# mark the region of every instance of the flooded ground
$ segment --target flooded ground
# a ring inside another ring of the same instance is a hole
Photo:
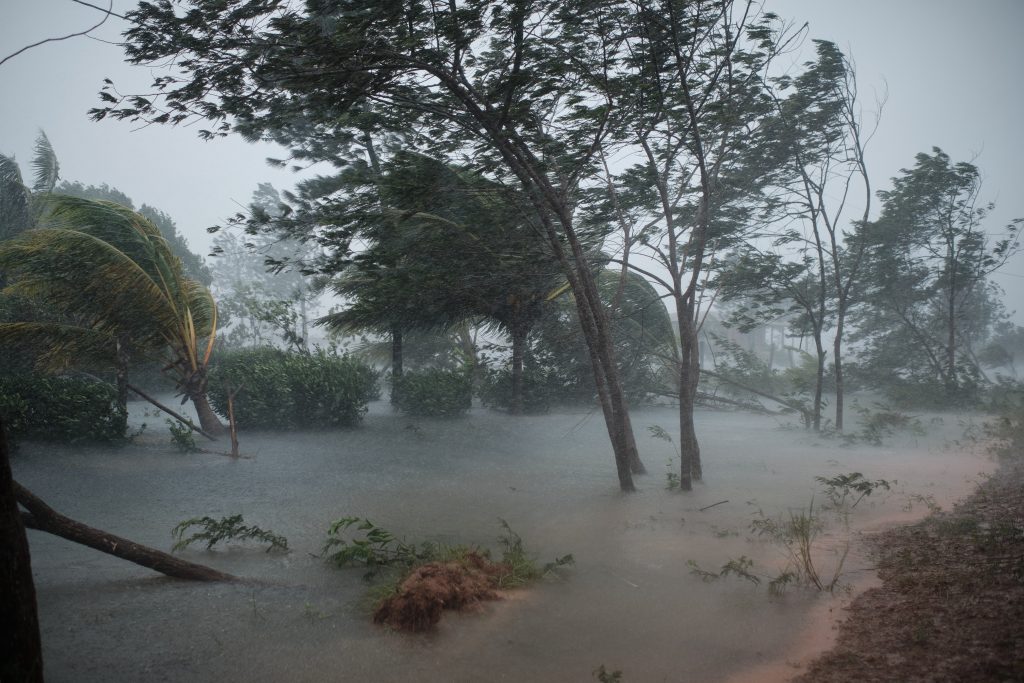
[[[899,484],[860,503],[850,516],[855,548],[846,561],[843,582],[865,581],[867,562],[856,550],[856,532],[921,517],[928,512],[924,497],[943,506],[968,493],[993,463],[954,444],[965,426],[953,415],[924,421],[929,436],[900,435],[879,446],[842,447],[760,415],[705,411],[698,413],[706,482],[688,495],[665,490],[670,445],[649,436],[648,425],[673,429],[675,408],[635,410],[633,422],[649,475],[638,479],[638,494],[620,494],[601,415],[580,412],[516,418],[481,410],[455,421],[410,420],[376,404],[361,427],[349,431],[241,434],[241,449],[250,459],[176,453],[159,418],[140,414],[145,404],[134,404],[134,421],[151,424],[136,444],[120,449],[78,449],[26,443],[12,460],[16,478],[58,510],[88,524],[163,549],[171,548],[170,528],[190,516],[243,514],[246,521],[287,536],[292,552],[269,555],[254,546],[186,550],[181,556],[254,580],[236,585],[209,585],[170,580],[128,563],[41,533],[29,531],[40,608],[47,678],[51,681],[589,681],[598,665],[623,672],[623,681],[751,681],[806,653],[811,635],[820,639],[833,599],[794,589],[779,599],[739,578],[705,583],[689,571],[688,559],[710,570],[742,555],[755,560],[754,571],[773,576],[786,565],[782,550],[750,533],[751,519],[824,502],[815,477],[860,472],[870,479],[898,480]],[[365,517],[405,538],[495,546],[504,518],[542,561],[572,552],[577,564],[562,575],[468,614],[446,616],[435,633],[412,637],[375,628],[361,604],[366,586],[358,569],[337,570],[318,557],[330,521],[349,515]],[[827,573],[847,534],[836,515],[827,515],[818,558]]]

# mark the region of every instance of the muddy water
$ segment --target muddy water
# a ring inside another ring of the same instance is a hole
[[[920,517],[928,511],[920,502],[904,510],[914,493],[947,505],[973,488],[972,480],[992,466],[984,457],[942,446],[962,431],[954,417],[930,425],[930,437],[899,437],[880,447],[845,448],[781,426],[775,418],[703,411],[698,417],[707,482],[688,495],[665,491],[665,473],[671,445],[648,437],[648,425],[673,426],[674,408],[644,409],[632,416],[649,475],[638,480],[638,494],[620,495],[601,416],[581,412],[517,418],[479,411],[460,421],[408,420],[379,404],[356,431],[242,434],[244,460],[175,453],[163,432],[150,427],[134,446],[112,451],[25,445],[14,459],[15,476],[56,508],[82,521],[160,548],[170,548],[170,529],[184,517],[234,515],[287,536],[293,552],[271,556],[254,547],[184,551],[183,556],[254,580],[239,585],[200,585],[164,579],[141,568],[33,531],[30,535],[49,681],[588,681],[597,666],[623,671],[625,681],[699,681],[756,680],[757,671],[787,671],[815,645],[837,607],[827,598],[797,590],[773,599],[760,587],[735,579],[705,584],[688,571],[688,559],[710,569],[742,555],[755,559],[755,570],[770,575],[786,563],[780,549],[752,536],[748,526],[758,510],[773,516],[823,500],[813,477],[860,471],[870,478],[898,479],[894,491],[862,501],[850,517],[852,531]],[[548,581],[470,614],[447,616],[436,632],[422,637],[388,633],[370,624],[361,605],[365,585],[358,570],[334,570],[317,557],[330,521],[346,515],[365,516],[405,537],[496,546],[499,518],[507,520],[542,560],[572,552],[577,564],[559,580]],[[826,572],[847,532],[832,518],[819,547],[819,560]],[[869,562],[855,551],[846,562],[844,582],[865,577]]]

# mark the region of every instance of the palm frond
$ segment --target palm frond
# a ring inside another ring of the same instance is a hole
[[[87,316],[96,319],[95,328],[114,334],[128,330],[139,345],[152,346],[175,341],[180,301],[175,301],[173,292],[168,291],[125,254],[109,243],[87,234],[71,230],[40,229],[27,232],[0,246],[0,268],[13,282],[7,289],[14,293],[48,302],[66,314]]]
[[[20,233],[31,225],[30,202],[30,191],[24,184],[19,167],[14,158],[0,154],[0,240]]]
[[[116,360],[116,339],[107,332],[69,324],[40,322],[19,322],[15,323],[0,323],[0,346],[24,349],[36,354],[37,369],[50,373],[62,371],[75,364],[88,363],[113,366]]]
[[[34,173],[33,193],[47,194],[53,191],[59,178],[59,165],[56,154],[45,132],[40,130],[34,146],[34,156],[32,162]]]

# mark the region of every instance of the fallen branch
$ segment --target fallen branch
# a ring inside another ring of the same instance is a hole
[[[194,431],[212,441],[216,441],[218,439],[206,432],[187,418],[161,403],[133,385],[127,384],[129,389],[150,403],[173,417]]]
[[[185,561],[166,553],[86,525],[71,519],[57,512],[28,490],[16,482],[12,482],[16,500],[28,512],[22,511],[21,517],[25,527],[50,533],[153,570],[174,578],[198,581],[235,581],[236,577],[205,566]]]
[[[700,508],[699,511],[704,511],[722,504],[727,503],[730,501],[728,500],[724,500],[717,502],[707,506]]]

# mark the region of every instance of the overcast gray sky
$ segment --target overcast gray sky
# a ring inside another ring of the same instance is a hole
[[[875,186],[883,189],[900,168],[912,166],[915,153],[940,146],[956,161],[973,160],[985,173],[984,197],[999,204],[989,228],[997,231],[1010,219],[1024,214],[1024,148],[1021,131],[1024,60],[1018,35],[1024,28],[1024,1],[1012,0],[767,0],[766,8],[797,23],[810,22],[810,37],[830,39],[855,58],[863,102],[870,107],[875,93],[887,90],[888,98],[880,128],[867,153]],[[145,92],[152,78],[148,69],[124,64],[119,47],[83,36],[37,46],[0,65],[0,150],[27,165],[38,129],[45,130],[59,155],[63,179],[115,186],[137,202],[154,205],[172,216],[195,250],[206,253],[210,242],[204,228],[220,223],[246,203],[259,181],[288,189],[294,182],[295,174],[266,166],[264,159],[280,153],[270,146],[249,144],[236,137],[210,142],[199,141],[195,128],[150,127],[141,129],[127,122],[91,122],[85,112],[96,104],[103,77],[111,77],[123,93]],[[68,0],[0,0],[0,59],[30,43],[83,30],[102,19],[102,13]],[[997,280],[1007,291],[1008,308],[1020,310],[1015,320],[1024,323],[1024,257],[1018,257]],[[126,22],[112,17],[91,35],[116,42]],[[137,4],[132,0],[114,0],[114,11],[122,14]],[[89,0],[105,7],[108,0]]]

